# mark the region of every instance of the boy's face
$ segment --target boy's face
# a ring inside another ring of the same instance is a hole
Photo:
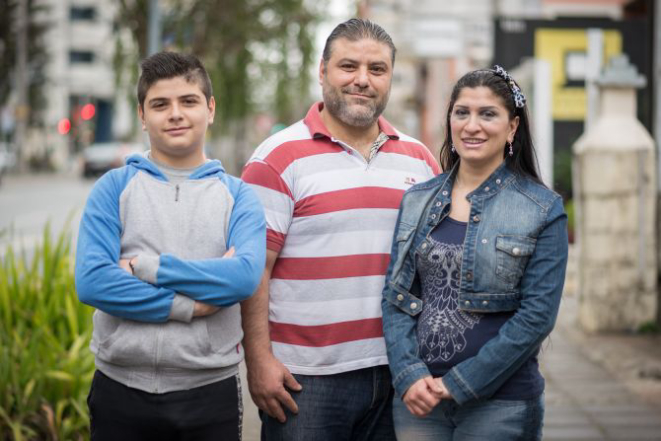
[[[157,154],[170,162],[180,163],[198,156],[203,155],[203,147],[207,126],[213,122],[215,110],[215,102],[212,96],[208,103],[197,81],[189,82],[182,76],[159,80],[148,89],[142,109],[138,109],[143,129],[148,132],[151,148]]]

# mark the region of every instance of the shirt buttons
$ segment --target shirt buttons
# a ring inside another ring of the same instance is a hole
[[[497,179],[496,182],[496,184],[501,184],[501,179]]]
[[[398,294],[396,298],[398,302],[399,300],[400,302],[404,300],[404,296],[402,294],[399,294],[399,296]]]
[[[448,195],[448,191],[444,191],[443,190],[442,195],[447,196]]]
[[[512,249],[512,253],[516,256],[520,255],[521,254],[521,250],[517,247],[515,247]]]
[[[421,246],[422,249],[426,249],[427,247],[427,243],[423,243]]]
[[[488,240],[485,238],[486,239],[482,239],[481,242],[483,244],[487,244]]]
[[[414,302],[410,304],[411,309],[413,310],[417,309],[418,306],[417,303]]]
[[[472,219],[473,221],[477,223],[478,222],[480,222],[480,217],[478,215],[474,215]]]
[[[432,214],[431,217],[431,219],[434,219],[438,216],[436,214]]]
[[[438,207],[439,207],[443,204],[440,202],[438,202],[435,204],[437,208]]]
[[[470,301],[467,300],[464,302],[465,306],[469,306],[471,305]]]
[[[482,300],[482,305],[486,306],[487,304],[488,306],[489,302],[488,300],[484,300],[483,302]]]
[[[470,271],[466,273],[466,280],[470,281],[471,279],[472,281],[473,276],[472,271],[471,273]]]

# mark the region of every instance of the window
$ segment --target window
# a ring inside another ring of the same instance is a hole
[[[93,63],[95,56],[93,52],[89,51],[69,51],[69,58],[70,64]]]
[[[96,13],[96,9],[92,6],[88,7],[78,6],[72,6],[70,10],[70,19],[73,21],[79,21],[86,20],[91,21],[95,19]]]

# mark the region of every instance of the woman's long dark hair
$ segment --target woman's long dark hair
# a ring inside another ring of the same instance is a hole
[[[531,135],[527,107],[519,108],[515,107],[513,93],[505,79],[497,75],[494,70],[486,69],[469,72],[461,78],[453,88],[446,116],[446,135],[440,151],[440,160],[443,171],[448,171],[461,160],[456,151],[452,153],[452,142],[450,120],[454,105],[461,91],[465,88],[487,87],[497,96],[501,99],[508,112],[510,120],[518,116],[519,124],[513,140],[513,157],[508,154],[509,149],[507,145],[503,146],[503,155],[508,167],[517,174],[528,177],[543,185],[539,175],[537,158]]]

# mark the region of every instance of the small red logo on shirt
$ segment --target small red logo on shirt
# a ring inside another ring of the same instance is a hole
[[[414,178],[410,177],[406,177],[405,180],[405,184],[409,185],[413,185],[416,184],[416,180]]]

